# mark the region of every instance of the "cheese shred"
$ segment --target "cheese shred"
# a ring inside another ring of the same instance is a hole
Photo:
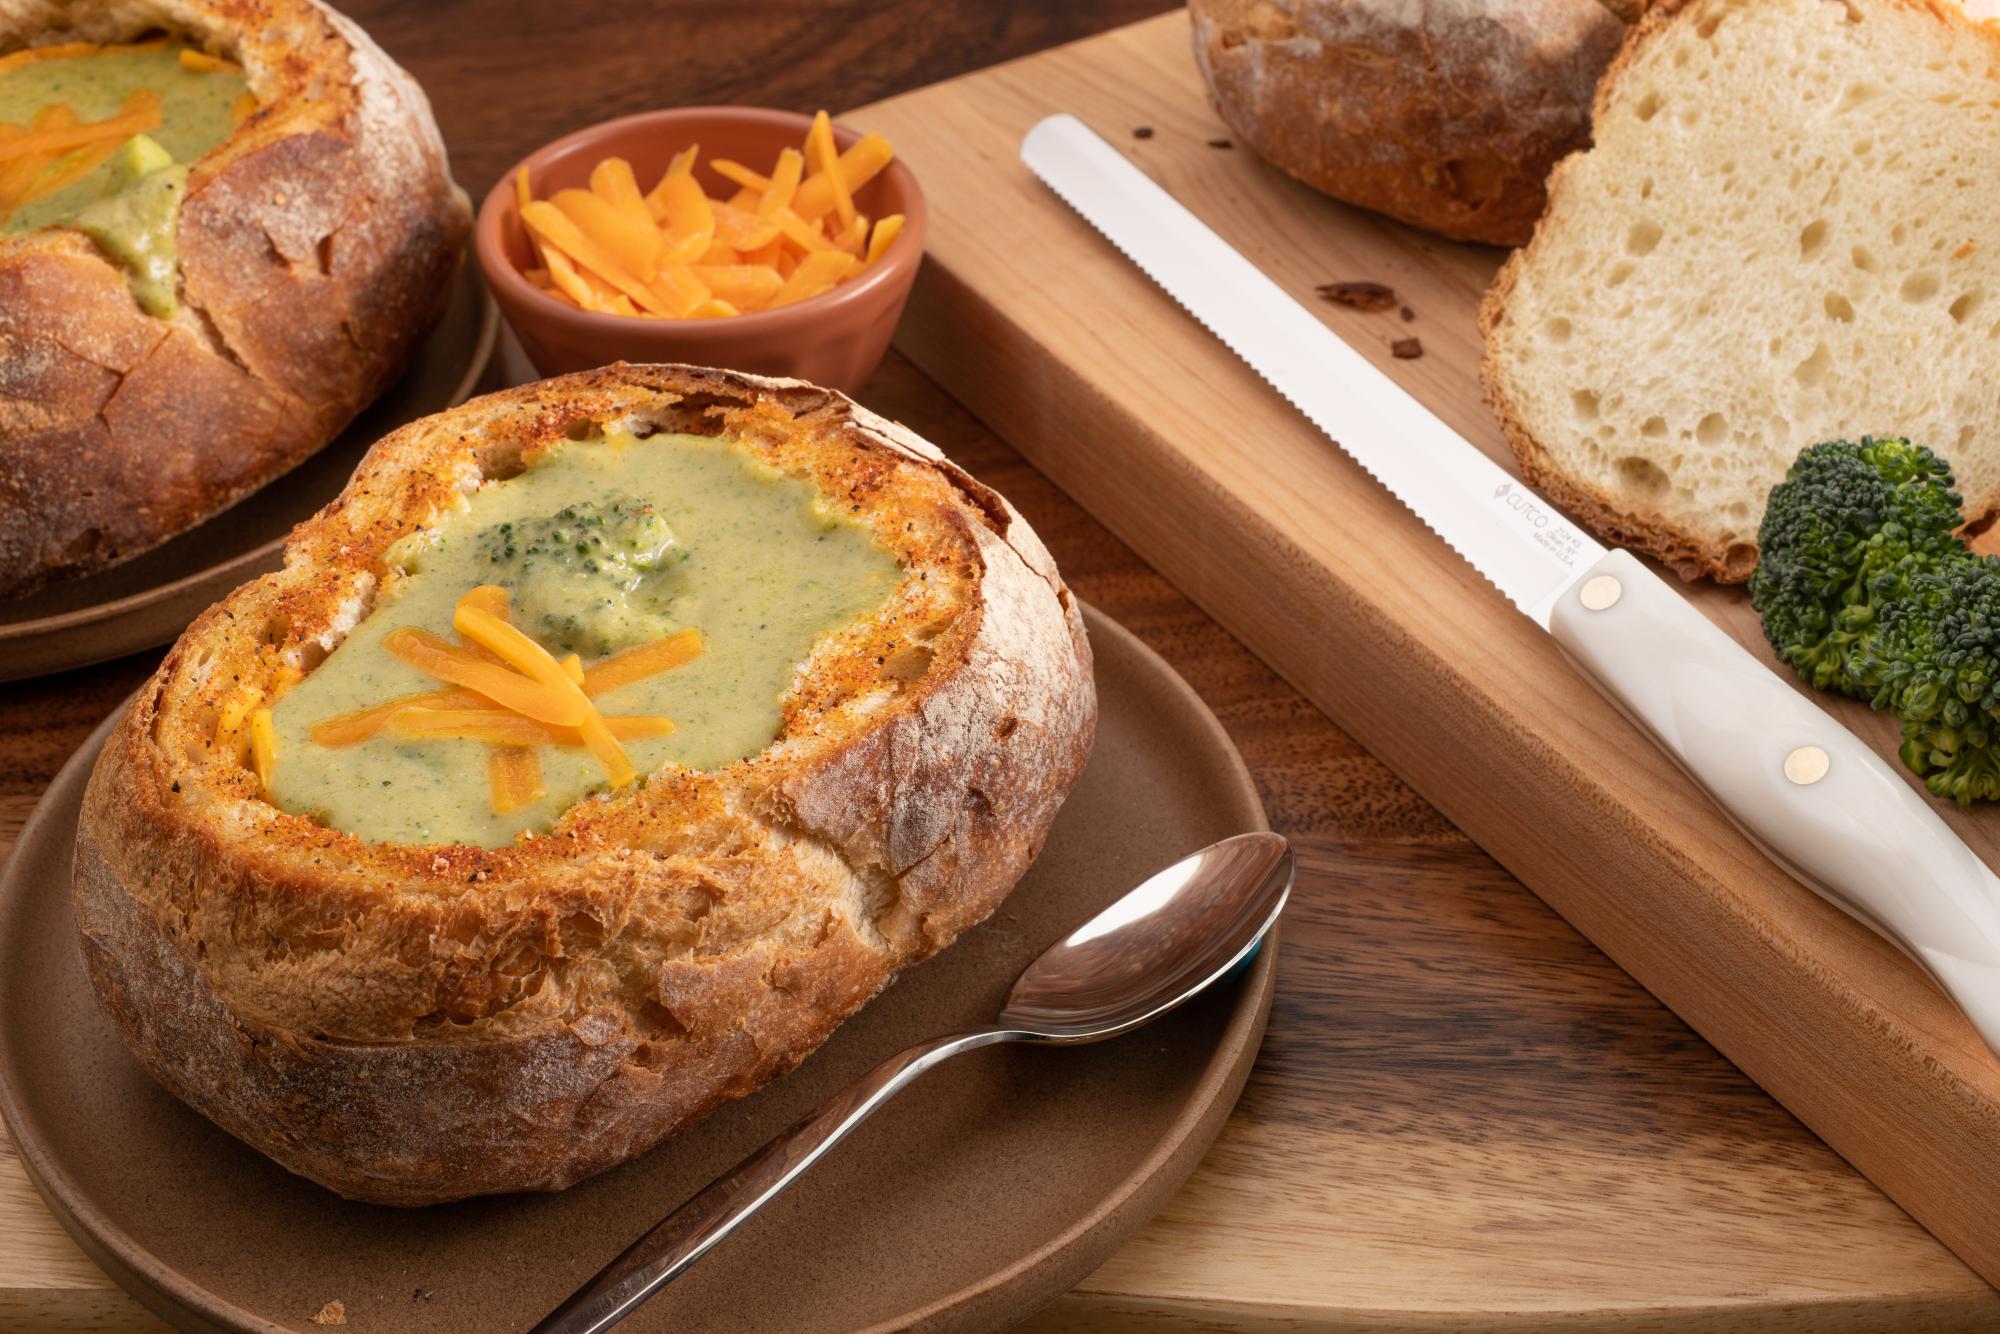
[[[384,731],[401,739],[462,739],[487,743],[489,788],[494,813],[507,814],[540,800],[544,790],[536,746],[589,748],[615,789],[631,785],[639,775],[621,742],[667,735],[675,729],[670,719],[656,716],[605,716],[592,698],[684,665],[703,653],[702,635],[691,628],[586,665],[573,653],[560,660],[511,623],[509,591],[497,585],[481,585],[461,596],[454,609],[453,624],[462,641],[456,644],[411,626],[396,630],[383,641],[385,649],[400,660],[457,688],[417,693],[318,721],[308,732],[315,743],[336,748],[358,744]],[[276,756],[269,709],[260,709],[251,721],[252,759],[266,789]],[[219,737],[241,727],[242,712],[225,706]]]

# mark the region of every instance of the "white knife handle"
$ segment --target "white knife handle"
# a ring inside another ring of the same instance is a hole
[[[1601,691],[1648,731],[1771,858],[1825,897],[1883,935],[1922,965],[1965,1012],[1989,1047],[2000,1053],[2000,881],[1905,781],[1877,754],[1624,551],[1612,551],[1561,594],[1551,618],[1552,636]]]

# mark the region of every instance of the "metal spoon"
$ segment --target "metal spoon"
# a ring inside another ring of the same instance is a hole
[[[537,1326],[532,1334],[593,1334],[613,1326],[749,1219],[885,1102],[923,1073],[962,1052],[1002,1042],[1088,1043],[1123,1034],[1156,1018],[1206,989],[1252,954],[1277,919],[1293,880],[1293,856],[1282,836],[1253,832],[1217,842],[1154,875],[1045,952],[1019,976],[994,1024],[920,1044],[884,1062],[679,1207]]]

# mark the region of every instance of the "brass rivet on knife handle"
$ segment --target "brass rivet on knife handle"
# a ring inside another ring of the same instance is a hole
[[[1783,770],[1788,780],[1797,785],[1806,786],[1817,782],[1829,772],[1832,763],[1828,753],[1818,746],[1806,745],[1793,749],[1784,760]]]
[[[1622,586],[1615,576],[1605,574],[1596,576],[1586,581],[1579,590],[1579,599],[1584,608],[1591,611],[1603,611],[1615,605],[1622,594]]]

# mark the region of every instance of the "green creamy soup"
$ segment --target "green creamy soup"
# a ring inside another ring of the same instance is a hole
[[[82,125],[118,116],[128,95],[143,88],[161,95],[160,123],[63,187],[19,205],[0,222],[0,232],[27,232],[54,225],[73,225],[89,234],[128,271],[141,304],[154,315],[172,313],[176,272],[174,233],[188,165],[224,142],[234,130],[233,105],[246,88],[244,77],[234,70],[203,71],[187,68],[179,57],[184,45],[170,44],[143,49],[117,48],[31,61],[0,73],[0,122],[26,128],[45,107],[66,105]],[[86,147],[56,159],[44,172],[61,173],[91,151]]]
[[[371,841],[502,846],[524,831],[543,831],[574,802],[607,786],[603,770],[587,749],[538,747],[546,791],[541,802],[501,817],[491,810],[484,743],[465,739],[399,739],[384,731],[358,745],[333,749],[310,739],[312,723],[442,685],[387,653],[382,643],[391,631],[410,625],[450,638],[455,603],[474,586],[496,583],[511,589],[513,622],[555,655],[578,652],[585,663],[688,627],[702,632],[706,650],[691,663],[597,697],[605,715],[665,715],[677,729],[667,736],[623,743],[642,776],[667,765],[714,769],[765,749],[781,726],[781,702],[818,638],[881,606],[901,579],[901,566],[862,526],[827,506],[815,485],[783,476],[731,442],[698,435],[614,436],[567,443],[518,476],[481,487],[403,564],[410,576],[272,710],[277,746],[268,795],[278,806]]]

